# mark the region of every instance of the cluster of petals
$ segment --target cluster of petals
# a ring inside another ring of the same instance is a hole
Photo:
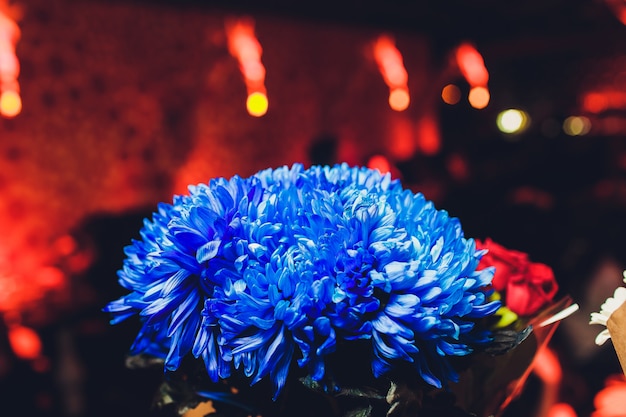
[[[494,268],[476,270],[483,252],[476,250],[474,240],[465,238],[460,223],[419,194],[403,189],[400,183],[377,171],[343,165],[305,168],[299,165],[261,171],[248,178],[216,179],[207,184],[190,187],[188,196],[176,196],[172,204],[163,204],[141,230],[141,238],[127,247],[125,263],[119,273],[120,284],[132,292],[106,306],[116,322],[138,314],[143,324],[131,351],[163,356],[166,370],[176,370],[187,354],[203,360],[211,381],[227,378],[234,372],[243,372],[252,384],[269,377],[278,395],[295,364],[315,381],[323,381],[334,373],[327,359],[339,348],[357,340],[369,342],[372,374],[377,378],[398,367],[412,366],[428,384],[438,387],[457,377],[448,357],[468,355],[477,344],[486,343],[489,334],[476,326],[476,320],[495,313],[501,303],[487,300]]]

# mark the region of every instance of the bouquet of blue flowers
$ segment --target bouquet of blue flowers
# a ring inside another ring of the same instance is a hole
[[[120,284],[131,292],[106,306],[114,324],[136,315],[142,326],[132,347],[128,364],[156,364],[164,367],[165,377],[157,402],[163,406],[174,404],[180,415],[202,401],[211,400],[217,416],[263,416],[389,416],[430,415],[467,415],[468,411],[455,404],[450,386],[459,383],[459,375],[469,368],[474,351],[498,354],[514,349],[528,334],[528,327],[505,333],[494,331],[495,317],[501,305],[491,285],[494,268],[477,268],[485,250],[478,250],[473,239],[465,237],[460,222],[419,194],[402,188],[400,182],[374,170],[344,166],[305,168],[299,165],[265,170],[247,178],[215,179],[208,183],[189,187],[189,195],[174,196],[172,204],[160,204],[151,219],[146,219],[139,238],[126,248],[123,268],[118,272]]]

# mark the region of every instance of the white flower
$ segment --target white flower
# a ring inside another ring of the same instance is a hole
[[[589,324],[599,324],[605,326],[612,313],[620,307],[626,300],[626,287],[618,287],[615,291],[613,297],[610,297],[602,304],[600,312],[596,313],[591,313],[591,318]],[[595,340],[596,345],[602,345],[611,337],[608,329],[605,329],[599,333]],[[626,283],[626,270],[624,273],[625,277],[624,280]]]

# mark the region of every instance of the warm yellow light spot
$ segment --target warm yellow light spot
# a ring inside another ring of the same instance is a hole
[[[21,112],[22,108],[22,103],[20,95],[16,91],[7,90],[9,91],[4,91],[0,97],[0,114],[5,117],[11,118],[17,116]]]
[[[391,90],[389,96],[389,104],[392,109],[396,111],[402,111],[407,109],[410,102],[410,98],[409,93],[406,89],[402,88],[396,88]]]
[[[485,108],[489,104],[490,98],[490,94],[488,88],[481,86],[477,86],[479,87],[474,87],[470,90],[468,98],[469,103],[472,107],[477,109],[481,109]]]
[[[572,136],[579,136],[587,134],[591,128],[591,124],[588,118],[583,116],[570,116],[564,121],[563,125],[563,129],[566,134]]]
[[[517,133],[521,132],[527,127],[529,118],[526,112],[516,109],[509,109],[503,111],[499,113],[497,117],[496,122],[498,128],[501,132],[510,134]]]
[[[453,84],[447,84],[442,90],[441,96],[443,101],[448,104],[451,105],[457,104],[460,100],[461,96],[460,88]]]
[[[248,96],[246,104],[247,109],[249,114],[256,117],[260,117],[266,114],[268,109],[268,98],[264,93],[260,92],[254,92]]]

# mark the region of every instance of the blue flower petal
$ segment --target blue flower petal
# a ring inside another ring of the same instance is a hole
[[[400,182],[371,169],[342,166],[304,168],[301,164],[260,171],[249,178],[213,179],[209,183],[190,186],[188,195],[174,197],[171,204],[160,204],[150,220],[145,219],[139,238],[126,247],[124,265],[118,273],[119,283],[131,292],[105,308],[112,316],[112,324],[137,315],[143,324],[131,349],[135,353],[153,354],[165,359],[166,370],[176,370],[187,354],[203,360],[209,378],[215,381],[240,371],[254,383],[269,378],[276,397],[287,383],[293,361],[318,382],[333,372],[327,360],[340,345],[360,340],[370,344],[372,372],[377,378],[398,367],[410,366],[428,383],[436,387],[458,378],[448,357],[471,354],[475,345],[489,340],[489,333],[477,327],[474,320],[494,314],[501,303],[487,301],[493,269],[476,270],[484,251],[476,251],[474,240],[465,238],[460,223],[420,194],[403,189]]]

